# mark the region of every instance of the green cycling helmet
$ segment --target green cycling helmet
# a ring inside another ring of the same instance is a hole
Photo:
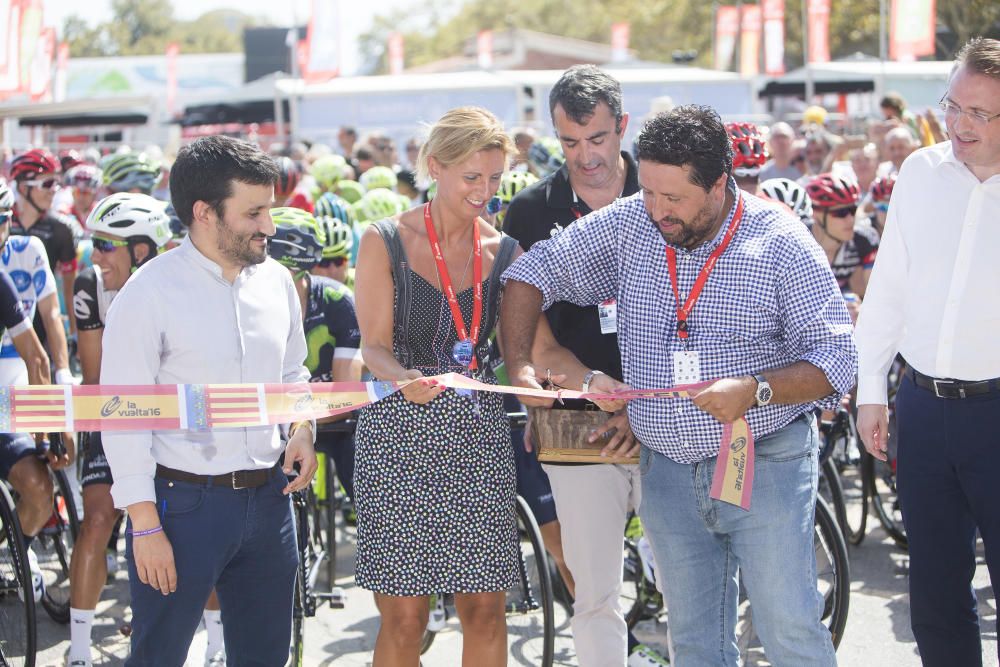
[[[326,191],[333,191],[337,183],[342,177],[343,173],[343,169],[347,164],[345,159],[339,155],[331,154],[319,158],[310,166],[310,173],[321,188]]]
[[[398,180],[394,171],[388,167],[382,166],[374,166],[360,176],[360,184],[368,191],[380,188],[391,190],[395,190]]]
[[[341,197],[346,200],[351,204],[354,204],[361,200],[366,193],[366,189],[359,182],[351,180],[340,180],[337,184],[334,190]]]
[[[324,231],[311,213],[294,207],[279,207],[269,210],[276,229],[275,234],[269,239],[268,250],[270,256],[288,268],[306,272],[320,262],[326,242]]]
[[[102,159],[100,164],[103,185],[113,192],[129,192],[136,190],[143,194],[150,195],[161,177],[161,164],[152,161],[143,153],[128,152],[111,154]]]
[[[537,176],[528,172],[522,172],[510,171],[504,173],[500,185],[496,194],[503,204],[509,204],[517,193],[523,189],[535,183],[539,180]]]
[[[529,161],[539,174],[545,176],[559,169],[565,161],[563,150],[560,141],[554,137],[546,136],[535,140],[529,150]]]
[[[353,232],[351,226],[340,218],[331,216],[318,216],[317,221],[325,234],[325,244],[322,251],[322,259],[330,259],[340,257],[349,257],[353,246]]]
[[[337,218],[348,224],[352,224],[354,220],[354,215],[350,203],[345,199],[331,192],[327,192],[322,195],[315,201],[313,213],[317,219],[323,217],[330,217]]]
[[[358,222],[372,222],[396,215],[404,210],[398,196],[390,190],[380,188],[369,191],[357,204],[355,211],[358,215]]]

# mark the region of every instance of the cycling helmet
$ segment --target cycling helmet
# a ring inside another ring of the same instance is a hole
[[[531,185],[539,180],[535,175],[528,172],[520,172],[510,171],[504,173],[496,195],[505,204],[509,204],[515,195],[523,189]]]
[[[33,149],[14,157],[9,166],[9,174],[11,179],[15,181],[33,180],[41,175],[54,174],[59,173],[59,162],[53,154],[43,149]]]
[[[358,216],[358,222],[368,223],[394,216],[404,210],[396,194],[387,189],[379,188],[369,191],[356,205],[355,212]]]
[[[760,184],[761,193],[772,199],[789,207],[804,223],[812,219],[813,213],[812,203],[806,190],[800,185],[792,180],[784,178],[776,178],[767,180]]]
[[[15,202],[13,192],[6,182],[2,179],[0,179],[0,212],[4,212],[12,210]]]
[[[102,180],[102,175],[100,169],[94,165],[84,163],[73,167],[65,174],[64,180],[64,184],[69,187],[93,191],[100,187]]]
[[[75,150],[69,149],[71,150],[64,150],[59,152],[59,159],[61,170],[64,174],[74,167],[84,163],[84,161],[80,153]]]
[[[860,190],[857,182],[829,173],[824,173],[815,177],[807,184],[806,189],[814,208],[832,208],[844,206],[856,206],[859,200]]]
[[[186,237],[188,233],[188,227],[182,222],[171,203],[166,206],[165,211],[169,219],[169,226],[172,237],[176,240],[180,240]]]
[[[757,127],[750,123],[727,123],[726,128],[732,144],[734,176],[743,177],[753,177],[758,175],[760,168],[768,161],[763,140]]]
[[[327,216],[317,216],[317,221],[325,234],[325,244],[322,250],[322,258],[327,259],[350,256],[353,245],[353,232],[349,224],[337,217]]]
[[[292,207],[280,207],[271,209],[270,213],[276,228],[275,234],[269,238],[268,251],[270,256],[288,268],[300,271],[307,271],[315,266],[320,261],[326,241],[324,231],[312,214],[304,210]]]
[[[380,188],[391,190],[395,190],[398,180],[396,175],[390,167],[380,166],[374,166],[362,174],[359,180],[361,185],[368,191]]]
[[[349,202],[345,199],[332,193],[328,192],[320,196],[314,205],[314,215],[317,219],[321,217],[331,217],[336,218],[350,225],[354,220],[354,216],[352,208]]]
[[[351,204],[355,204],[362,199],[366,192],[365,188],[358,181],[348,180],[342,180],[337,183],[335,189],[336,193]]]
[[[876,203],[888,203],[890,199],[897,177],[895,173],[888,176],[876,179],[871,186],[871,193],[872,201]]]
[[[171,240],[170,219],[165,210],[165,204],[145,194],[121,192],[113,194],[101,200],[90,213],[86,222],[86,228],[94,235],[104,233],[131,240],[149,240],[158,248],[162,248]]]
[[[528,155],[530,163],[540,175],[545,176],[559,169],[566,160],[559,140],[553,137],[540,137],[533,142]]]
[[[279,172],[279,177],[274,186],[276,197],[286,198],[292,195],[299,183],[301,178],[301,173],[296,163],[290,157],[279,157],[275,159]]]
[[[117,192],[127,192],[134,189],[140,190],[143,194],[150,194],[161,177],[160,165],[151,161],[144,153],[134,153],[130,152],[113,154],[104,158],[100,164],[103,174],[103,182],[110,190]]]
[[[339,155],[332,154],[325,155],[315,160],[310,167],[310,173],[313,177],[318,185],[324,190],[329,191],[334,190],[337,183],[341,178],[343,173],[343,168],[347,164],[345,159]]]

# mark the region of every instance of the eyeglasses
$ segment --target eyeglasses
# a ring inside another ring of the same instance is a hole
[[[842,218],[851,217],[855,215],[857,210],[857,206],[847,206],[849,207],[844,207],[832,209],[828,210],[828,214],[833,217]]]
[[[50,178],[46,179],[24,181],[24,184],[30,187],[36,187],[47,190],[55,189],[59,187],[58,179],[54,178]]]
[[[4,211],[0,213],[0,225],[6,224],[12,220],[13,216],[13,211]]]
[[[93,250],[103,253],[108,253],[113,252],[116,248],[128,246],[128,241],[124,240],[117,240],[109,239],[93,235],[91,239]]]
[[[325,258],[320,261],[319,264],[320,267],[327,268],[332,265],[339,268],[345,265],[348,261],[348,257],[334,257],[332,258]]]
[[[981,111],[966,111],[956,104],[952,102],[945,96],[939,102],[940,107],[947,117],[955,117],[961,115],[965,115],[976,125],[984,126],[988,124],[993,120],[1000,117],[1000,113],[991,114]]]

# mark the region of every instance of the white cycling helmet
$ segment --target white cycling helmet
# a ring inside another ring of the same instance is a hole
[[[93,234],[105,233],[126,239],[148,239],[158,248],[164,247],[171,239],[170,218],[165,210],[166,204],[148,195],[136,193],[117,193],[104,198],[94,208],[87,219],[86,227]]]
[[[4,179],[0,178],[0,212],[11,211],[15,202],[13,192]]]
[[[769,198],[784,204],[790,208],[803,222],[808,223],[813,217],[813,209],[812,202],[805,188],[794,181],[786,178],[775,178],[767,180],[760,184],[760,192]]]

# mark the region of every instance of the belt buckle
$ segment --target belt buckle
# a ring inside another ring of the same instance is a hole
[[[958,384],[958,382],[954,380],[943,380],[935,378],[932,380],[935,396],[939,398],[953,398],[953,396],[946,396],[941,393],[941,386],[953,386]],[[958,387],[958,394],[960,398],[966,398],[966,393],[964,387]]]
[[[249,488],[248,486],[244,485],[239,485],[237,481],[238,477],[237,476],[240,471],[233,471],[231,474],[231,484],[233,490],[239,490]]]

